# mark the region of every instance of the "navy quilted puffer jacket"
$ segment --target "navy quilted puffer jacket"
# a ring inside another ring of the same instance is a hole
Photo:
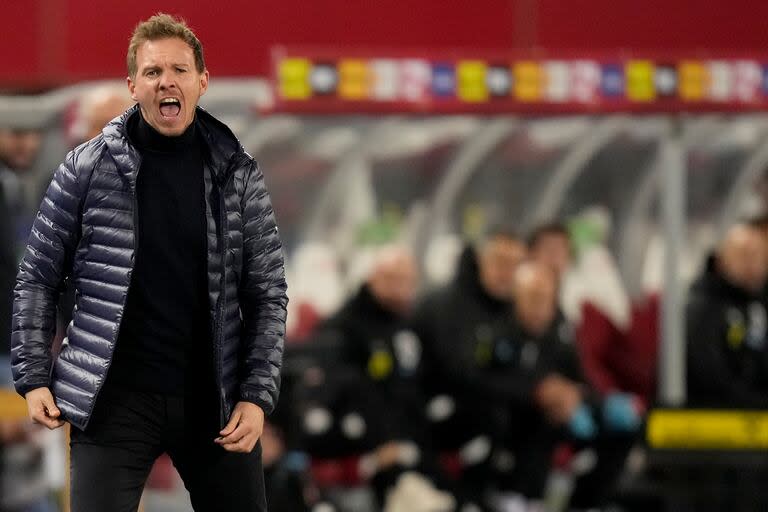
[[[135,254],[140,245],[136,235],[136,181],[141,158],[126,134],[126,119],[139,113],[137,105],[107,125],[100,136],[74,149],[55,173],[36,218],[17,277],[12,327],[12,364],[16,390],[21,394],[42,386],[50,387],[65,420],[80,428],[85,428],[110,366],[128,292]],[[271,203],[261,171],[226,126],[198,107],[197,115],[207,148],[204,166],[208,251],[208,294],[222,427],[226,423],[237,400],[257,403],[268,414],[274,409],[279,389],[287,302],[282,248]],[[70,279],[76,288],[75,310],[61,351],[54,363],[50,349],[55,330],[56,303],[65,279]]]

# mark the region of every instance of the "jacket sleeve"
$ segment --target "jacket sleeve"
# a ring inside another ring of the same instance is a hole
[[[72,151],[55,172],[33,224],[24,255],[19,267],[14,292],[11,344],[11,362],[15,387],[21,396],[34,389],[49,386],[52,363],[51,347],[55,331],[56,304],[64,281],[71,266],[73,257],[80,235],[82,200],[84,194],[78,169],[88,166],[78,161],[82,151]]]
[[[256,403],[269,415],[274,409],[278,399],[284,342],[287,300],[283,253],[275,217],[262,173],[254,161],[249,169],[245,185],[243,200],[243,273],[239,292],[243,324],[243,338],[244,348],[243,357],[244,375],[240,385],[240,400]]]

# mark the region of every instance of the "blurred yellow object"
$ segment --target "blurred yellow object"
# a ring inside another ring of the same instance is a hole
[[[339,95],[343,98],[353,100],[363,100],[369,98],[371,89],[371,74],[366,60],[342,60],[339,65]]]
[[[628,98],[633,101],[642,102],[653,101],[656,97],[656,93],[654,80],[655,72],[655,67],[653,62],[646,60],[632,60],[627,62],[626,67],[626,88]]]
[[[688,101],[699,101],[704,100],[709,86],[710,80],[708,71],[703,63],[695,61],[681,61],[678,67],[679,78],[679,93],[681,98]]]
[[[747,332],[746,326],[743,323],[740,322],[736,323],[732,323],[729,327],[727,333],[727,341],[730,348],[735,350],[740,348],[746,338]]]
[[[487,64],[481,61],[460,61],[457,66],[458,84],[458,96],[463,100],[469,102],[482,102],[487,100],[489,96],[487,84]]]
[[[283,98],[294,100],[300,100],[309,98],[312,93],[310,81],[311,62],[307,59],[295,58],[288,58],[279,63],[279,76],[280,92]]]
[[[514,92],[517,99],[522,102],[533,102],[538,101],[542,98],[545,87],[545,75],[544,70],[538,62],[534,61],[520,61],[515,63],[513,68],[514,80]]]
[[[761,412],[734,410],[686,410],[656,409],[649,414],[646,435],[648,443],[652,448],[659,449],[694,450],[765,450],[768,446],[768,412]]]
[[[371,356],[368,363],[368,372],[370,377],[374,380],[382,380],[390,376],[393,370],[394,364],[393,357],[387,350],[381,349],[377,349]]]
[[[25,400],[14,391],[6,389],[0,389],[0,419],[6,420],[10,419],[14,420],[27,418],[28,414],[27,407]]]

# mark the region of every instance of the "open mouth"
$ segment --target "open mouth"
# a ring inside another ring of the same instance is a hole
[[[177,117],[180,112],[181,105],[179,100],[174,98],[166,98],[160,101],[160,111],[163,116],[169,118]]]

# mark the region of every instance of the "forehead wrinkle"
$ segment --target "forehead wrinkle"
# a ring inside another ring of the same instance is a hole
[[[190,65],[190,61],[194,63],[195,59],[192,49],[187,46],[179,52],[177,48],[159,48],[156,46],[151,46],[147,47],[147,43],[137,50],[137,61],[141,60],[145,62],[154,58],[159,58],[166,61],[169,59],[179,59],[179,53],[182,53],[186,65]]]

